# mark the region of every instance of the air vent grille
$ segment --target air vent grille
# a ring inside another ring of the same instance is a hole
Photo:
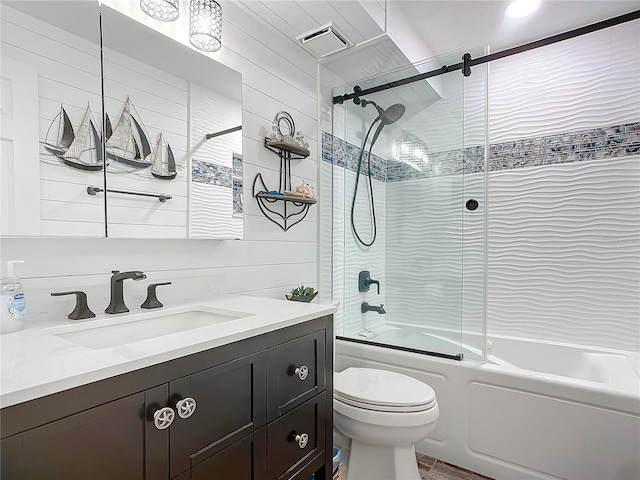
[[[333,24],[329,23],[318,28],[301,35],[295,38],[300,41],[302,45],[318,58],[322,58],[334,53],[348,48],[351,44],[342,34],[338,32]]]

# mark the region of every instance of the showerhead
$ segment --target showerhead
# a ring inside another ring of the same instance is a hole
[[[388,125],[394,123],[400,119],[404,114],[406,109],[404,105],[399,103],[393,105],[385,110],[383,109],[373,101],[362,99],[360,104],[364,107],[370,104],[374,106],[377,110],[379,115],[378,117],[383,125]]]
[[[404,114],[406,109],[403,104],[398,103],[391,106],[384,111],[384,113],[380,113],[381,122],[386,125],[392,124],[400,120]]]

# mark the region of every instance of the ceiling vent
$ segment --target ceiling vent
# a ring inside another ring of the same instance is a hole
[[[296,37],[303,45],[307,49],[319,59],[327,56],[331,54],[348,48],[350,44],[341,33],[337,31],[331,22],[330,23]]]

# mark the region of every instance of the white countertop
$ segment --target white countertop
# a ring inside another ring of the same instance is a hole
[[[304,303],[244,296],[222,296],[172,304],[166,303],[164,308],[151,310],[133,309],[128,313],[115,315],[97,314],[95,319],[73,321],[65,319],[55,322],[38,324],[17,332],[0,335],[1,354],[0,407],[6,407],[173,359],[293,325],[336,312],[335,306]],[[187,306],[200,306],[232,311],[245,312],[248,316],[220,323],[144,340],[127,343],[124,337],[122,345],[97,349],[87,348],[53,334],[62,325],[87,325],[91,322],[123,319],[127,316],[161,311],[166,314],[183,309]]]

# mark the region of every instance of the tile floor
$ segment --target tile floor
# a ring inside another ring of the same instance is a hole
[[[441,461],[423,454],[417,453],[416,457],[421,478],[421,480],[493,480],[490,478],[479,474],[447,463]],[[340,476],[340,480],[348,480],[348,470],[349,450],[342,448],[344,455],[343,467]]]
[[[441,461],[423,454],[417,453],[416,455],[420,474],[422,480],[491,480],[490,478],[476,473]]]

